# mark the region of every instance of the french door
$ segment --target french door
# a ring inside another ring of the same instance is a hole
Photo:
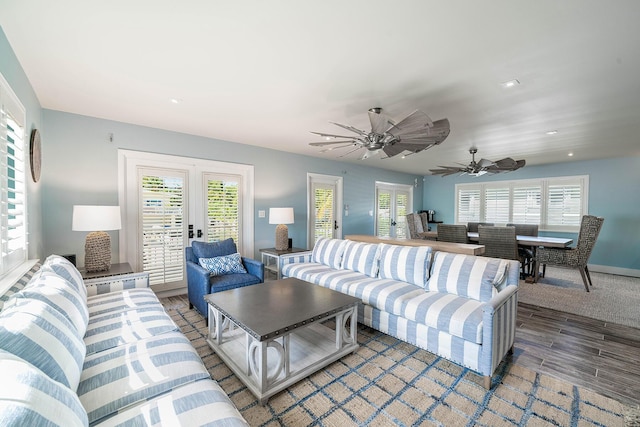
[[[334,176],[315,174],[308,174],[308,248],[313,248],[318,239],[323,237],[330,238],[338,238],[342,236],[342,232],[341,228],[342,224],[342,178]]]
[[[120,259],[129,262],[135,271],[149,272],[152,289],[156,291],[171,291],[186,287],[185,258],[184,248],[194,241],[218,241],[233,237],[241,254],[253,257],[253,167],[249,166],[186,158],[119,150],[120,203],[125,213],[123,229],[120,234]]]
[[[413,211],[412,205],[413,195],[413,187],[409,185],[376,182],[376,236],[381,237],[408,238],[408,231],[406,221],[406,215]]]

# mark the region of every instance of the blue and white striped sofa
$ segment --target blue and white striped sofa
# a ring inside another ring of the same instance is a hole
[[[433,252],[429,246],[414,247],[384,244],[374,244],[337,239],[320,239],[312,251],[279,258],[283,277],[294,277],[361,298],[362,306],[359,310],[359,322],[427,350],[483,375],[483,386],[490,388],[493,374],[505,356],[512,348],[515,336],[519,263],[515,261],[442,252]]]
[[[118,425],[153,426],[177,425],[244,426],[248,425],[226,394],[211,377],[190,342],[179,330],[148,285],[148,273],[139,273],[84,281],[76,268],[63,257],[51,256],[41,266],[37,264],[0,298],[0,426],[32,426],[49,425],[72,426],[114,426]]]

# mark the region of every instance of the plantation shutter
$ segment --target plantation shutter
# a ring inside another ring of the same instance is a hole
[[[377,226],[376,235],[379,237],[391,237],[391,192],[387,190],[378,189],[377,200]]]
[[[328,238],[334,238],[335,210],[335,196],[334,185],[318,183],[313,183],[314,215],[315,219],[314,224],[314,244],[319,239],[323,237]]]
[[[550,184],[548,188],[547,223],[550,226],[572,226],[579,227],[581,222],[583,201],[582,186],[581,182],[568,182],[565,184]]]
[[[150,273],[150,285],[182,281],[184,273],[185,211],[186,177],[180,173],[174,174],[169,172],[165,174],[158,173],[154,170],[141,169],[139,174],[140,180],[140,215],[142,235],[142,263],[143,271]]]
[[[541,186],[524,186],[520,187],[514,187],[513,190],[512,200],[513,206],[512,222],[519,224],[540,224],[541,206]]]
[[[476,188],[460,188],[457,192],[458,196],[457,203],[458,210],[457,223],[480,222],[481,191],[479,186]]]
[[[397,189],[396,194],[395,218],[396,224],[395,233],[397,238],[408,238],[408,230],[406,216],[409,212],[408,213],[409,198],[409,194],[410,193],[398,190]]]
[[[1,190],[0,201],[1,229],[0,233],[2,238],[0,274],[4,274],[25,261],[27,257],[26,222],[25,208],[26,204],[25,181],[25,143],[24,139],[25,129],[25,111],[15,95],[10,89],[6,81],[0,75],[0,170]]]
[[[240,235],[241,231],[240,224],[241,215],[239,201],[241,198],[240,192],[241,184],[241,176],[225,176],[213,174],[205,174],[206,188],[207,211],[206,226],[206,237],[208,242],[221,241],[230,238],[234,240],[240,253],[242,239]]]
[[[510,192],[508,187],[504,187],[502,188],[486,188],[485,193],[485,221],[495,223],[505,223],[509,222],[510,197],[509,196]]]

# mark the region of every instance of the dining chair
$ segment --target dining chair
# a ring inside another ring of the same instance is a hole
[[[492,226],[496,225],[494,223],[484,222],[468,222],[467,226],[468,232],[472,232],[477,233],[478,231],[478,227],[479,225],[488,226]]]
[[[519,260],[518,248],[515,227],[511,226],[485,226],[481,225],[478,227],[479,239],[479,244],[485,246],[484,256],[497,258]]]
[[[538,248],[536,255],[536,262],[543,265],[543,276],[546,269],[546,265],[552,265],[560,267],[579,269],[586,291],[589,292],[589,286],[593,286],[590,276],[587,264],[589,258],[595,244],[605,218],[589,215],[583,215],[576,247],[572,248]]]
[[[406,215],[407,226],[409,231],[409,235],[411,239],[426,239],[427,237],[425,233],[425,229],[423,228],[423,224],[421,216],[419,214],[411,213]]]
[[[534,272],[534,265],[535,247],[519,245],[518,249],[520,260],[522,267],[522,274],[531,276]],[[515,226],[516,235],[527,236],[538,236],[538,224],[522,224],[508,223],[507,226]]]
[[[468,243],[467,229],[466,225],[446,224],[439,224],[437,228],[437,240],[440,241],[458,243]]]

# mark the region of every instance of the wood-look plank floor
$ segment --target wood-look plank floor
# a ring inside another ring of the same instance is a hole
[[[614,324],[545,308],[520,303],[517,316],[517,324],[513,362],[539,372],[548,374],[585,387],[634,407],[640,407],[640,329]]]
[[[517,316],[517,328],[512,362],[538,372],[544,373],[590,389],[633,407],[640,407],[640,329],[613,324],[563,312],[520,303]],[[180,295],[161,299],[166,308],[188,308],[187,295]]]

